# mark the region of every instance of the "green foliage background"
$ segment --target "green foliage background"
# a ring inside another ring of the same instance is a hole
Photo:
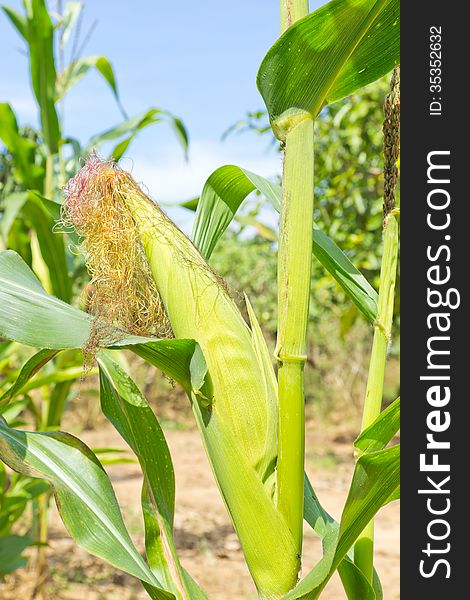
[[[326,107],[315,123],[315,221],[322,231],[332,238],[377,290],[379,280],[382,245],[383,161],[383,104],[389,85],[389,77],[366,87],[361,93]],[[356,407],[362,402],[363,382],[367,372],[367,361],[370,351],[372,330],[346,296],[342,289],[318,262],[314,261],[310,309],[309,362],[316,370],[307,369],[307,399],[318,401],[325,412],[336,402],[351,403]],[[212,264],[225,278],[242,307],[243,299],[236,290],[244,290],[250,299],[265,333],[274,348],[277,322],[276,306],[277,302],[276,274],[277,262],[274,228],[268,227],[266,213],[261,211],[257,198],[246,201],[243,217],[231,232],[222,237],[212,256]],[[227,133],[237,133],[265,135],[272,152],[277,144],[271,133],[265,111],[250,112],[245,119],[235,124]],[[392,359],[387,379],[386,400],[393,400],[398,392],[399,316],[399,290],[397,290],[395,327],[391,350]]]

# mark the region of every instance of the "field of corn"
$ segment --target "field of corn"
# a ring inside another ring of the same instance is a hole
[[[331,0],[310,13],[308,0],[280,0],[280,34],[252,76],[265,107],[250,111],[235,124],[227,122],[224,136],[263,137],[279,162],[279,176],[270,180],[240,165],[223,164],[210,173],[197,198],[182,198],[176,207],[161,204],[157,192],[136,181],[126,165],[136,138],[144,130],[171,126],[186,158],[191,162],[190,130],[171,110],[151,108],[134,117],[126,113],[112,64],[106,57],[81,53],[83,3],[27,0],[2,7],[0,28],[13,27],[27,54],[31,90],[39,116],[38,123],[20,123],[14,103],[0,97],[0,598],[123,599],[150,597],[157,600],[244,599],[378,600],[399,598],[398,553],[400,450],[398,247],[399,243],[399,133],[400,127],[399,0]],[[99,75],[122,115],[121,122],[83,142],[67,134],[63,100],[90,72]],[[183,211],[193,223],[189,236],[172,219]]]

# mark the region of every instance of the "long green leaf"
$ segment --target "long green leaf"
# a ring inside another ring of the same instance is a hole
[[[149,125],[157,122],[161,120],[161,115],[162,111],[158,109],[151,109],[135,117],[129,119],[123,122],[118,125],[92,137],[87,144],[87,150],[106,142],[113,141],[123,137],[131,133],[136,132]]]
[[[28,41],[28,26],[26,18],[22,14],[8,6],[4,5],[1,5],[1,8],[6,15],[17,30],[24,40]]]
[[[369,583],[367,579],[351,559],[345,557],[338,567],[338,572],[346,592],[348,600],[378,600],[375,590]]]
[[[54,57],[54,28],[44,0],[29,0],[25,4],[27,15],[27,40],[29,47],[31,77],[33,90],[39,106],[42,130],[42,134],[51,154],[55,154],[58,150],[58,146],[60,138],[60,130],[58,117],[55,105],[56,89],[56,73]]]
[[[107,58],[103,56],[98,56],[95,62],[95,66],[98,71],[102,76],[108,84],[112,91],[118,103],[120,102],[116,78],[113,67]]]
[[[98,358],[100,369],[100,393],[103,412],[138,457],[145,479],[143,494],[143,510],[145,518],[147,546],[157,577],[161,580],[171,584],[171,589],[175,594],[190,595],[185,575],[178,558],[173,538],[173,527],[175,492],[175,485],[173,467],[169,450],[159,423],[147,402],[129,376],[111,358],[109,353],[101,351]]]
[[[365,577],[353,562],[353,553],[351,549],[349,555],[345,556],[339,565],[338,569],[344,588],[349,600],[382,600],[382,591],[380,580],[377,573],[374,568],[373,578],[374,576],[373,586],[371,586]],[[336,539],[334,536],[339,530],[339,524],[324,509],[320,503],[306,474],[304,484],[304,519],[312,528],[322,540],[326,541]],[[324,542],[325,552],[330,551]]]
[[[31,506],[31,501],[37,498],[50,490],[49,483],[43,480],[34,479],[14,473],[9,476],[8,486],[4,494],[0,493],[2,511],[0,511],[0,540],[6,535],[10,534],[13,528],[29,506]],[[0,472],[4,470],[3,463],[0,462]],[[0,482],[0,490],[5,485]],[[0,560],[0,571],[2,564],[2,560]]]
[[[192,237],[199,250],[207,260],[210,257],[218,241],[232,220],[241,204],[246,197],[256,189],[274,204],[279,206],[281,195],[280,187],[249,171],[233,165],[227,165],[219,168],[210,175],[204,186],[197,208]]]
[[[156,592],[156,597],[163,599],[174,599],[173,594],[166,592],[144,561],[135,547],[124,524],[115,495],[107,474],[92,451],[75,437],[64,433],[29,433],[12,429],[0,421],[0,458],[13,469],[28,476],[43,478],[49,481],[53,487],[59,512],[66,528],[78,544],[92,554],[106,560],[114,566],[137,577],[151,586]]]
[[[5,392],[0,397],[0,405],[4,404],[16,396],[20,394],[24,387],[28,382],[40,369],[57,355],[58,350],[42,350],[32,356],[25,364],[22,368],[14,384]]]
[[[70,348],[82,348],[88,340],[92,326],[98,327],[92,316],[69,305],[46,293],[33,272],[15,252],[8,250],[0,254],[0,336],[34,347],[60,350]],[[179,383],[189,392],[197,394],[204,381],[207,368],[199,346],[192,340],[181,339],[161,340],[130,335],[106,325],[100,340],[100,347],[127,347],[153,364]]]
[[[304,484],[304,519],[322,539],[332,530],[340,526],[323,508],[317,497],[311,484],[306,474],[305,473]]]
[[[365,453],[383,450],[400,428],[400,396],[393,403],[380,413],[379,417],[359,435],[354,444],[357,449]]]
[[[46,293],[33,272],[15,252],[8,250],[0,254],[0,336],[28,345],[39,348],[62,349],[83,347],[89,336],[93,321],[91,316]],[[146,342],[146,338],[127,337],[117,330],[110,329],[103,339],[103,345],[138,343]]]
[[[38,377],[27,383],[22,389],[22,393],[26,393],[34,389],[53,384],[56,384],[74,381],[78,379],[84,375],[82,363],[78,366],[66,368],[57,368]],[[90,375],[98,374],[97,373],[96,369],[91,369],[85,374]]]
[[[0,335],[24,344],[40,348],[62,349],[67,348],[80,348],[86,343],[92,323],[91,316],[78,310],[46,293],[33,273],[18,255],[12,251],[6,251],[0,254]]]
[[[340,524],[339,539],[335,557],[336,561],[345,555],[365,526],[384,503],[384,499],[388,498],[394,493],[400,482],[400,445],[364,455],[357,461],[347,500],[343,512]]]
[[[364,528],[388,499],[396,490],[399,485],[400,473],[400,447],[398,446],[364,455],[357,461],[352,481],[338,531],[329,533],[326,538],[324,556],[308,575],[299,583],[297,587],[285,596],[285,600],[292,600],[303,599],[316,600],[319,596],[334,572],[345,557]]]
[[[33,228],[37,236],[42,257],[48,269],[52,293],[58,298],[66,302],[70,302],[72,295],[72,281],[69,275],[66,255],[64,235],[53,231],[55,222],[43,202],[34,194],[30,194],[28,201],[23,209],[23,214],[27,223]]]
[[[399,27],[393,26],[398,8],[398,0],[333,0],[308,16],[298,21],[284,33],[268,52],[259,69],[257,83],[267,107],[274,132],[282,140],[286,132],[300,120],[306,118],[315,118],[328,99],[336,100],[379,78],[392,69],[399,60]]]
[[[232,220],[244,199],[252,192],[256,190],[266,197],[275,209],[279,212],[281,192],[280,187],[253,173],[234,165],[226,165],[213,172],[206,182],[198,204],[193,231],[193,241],[207,260],[210,257],[218,241]],[[370,322],[374,322],[377,314],[377,294],[361,273],[331,239],[316,227],[313,233],[313,254],[333,277],[362,313]]]
[[[109,86],[116,100],[124,115],[125,113],[122,108],[117,86],[117,82],[113,67],[107,58],[103,56],[88,56],[74,61],[64,69],[58,78],[57,87],[57,95],[56,100],[59,100],[73,88],[90,70],[95,69],[98,71]]]
[[[26,263],[30,266],[32,266],[33,258],[31,239],[31,234],[22,219],[15,219],[11,225],[9,235],[6,246],[10,249],[17,252]]]
[[[369,322],[374,323],[377,315],[377,309],[378,297],[377,293],[358,269],[352,263],[331,238],[318,228],[314,228],[313,237],[313,254],[343,289],[346,294],[352,301]]]
[[[163,120],[168,121],[174,130],[186,154],[188,147],[188,136],[185,128],[180,119],[179,119],[167,111],[159,109],[153,108],[135,117],[128,119],[122,123],[95,136],[90,139],[85,150],[85,155],[104,143],[117,140],[121,140],[112,151],[111,155],[115,160],[119,160],[138,133],[145,128]]]
[[[12,572],[19,568],[24,567],[27,563],[27,558],[22,555],[23,551],[32,544],[33,540],[27,536],[14,535],[0,536],[0,577]]]
[[[133,381],[125,372],[111,357],[107,352],[101,351],[98,357],[98,361],[100,369],[100,385],[101,403],[103,412],[138,457],[152,493],[159,512],[171,529],[173,525],[175,489],[175,485],[172,461],[167,444],[160,426],[153,412]]]
[[[0,234],[6,246],[11,227],[26,201],[28,200],[29,194],[28,192],[15,192],[3,198],[4,208],[2,218],[0,222]]]
[[[47,426],[52,428],[59,427],[70,391],[75,380],[75,378],[64,381],[56,382],[52,389],[49,402],[48,403],[46,419]]]
[[[398,64],[400,59],[400,5],[399,0],[388,0],[369,30],[359,43],[352,54],[339,73],[327,95],[327,103],[335,102],[351,94],[360,88],[380,78]]]
[[[36,165],[34,157],[36,149],[35,143],[20,135],[16,117],[10,105],[6,103],[0,103],[0,138],[13,156],[15,169],[15,173],[18,179],[26,188],[33,189],[40,189],[42,186],[42,178],[45,172],[41,167]]]
[[[168,376],[178,382],[185,389],[187,393],[198,393],[204,382],[207,371],[207,367],[199,345],[194,340],[176,339],[170,340],[160,340],[157,342],[150,341],[145,343],[129,345],[127,348],[154,366],[161,370]]]

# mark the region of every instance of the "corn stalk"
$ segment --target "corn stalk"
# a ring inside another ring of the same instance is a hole
[[[391,89],[385,101],[384,138],[384,153],[385,157],[384,180],[384,242],[381,268],[377,319],[374,325],[374,333],[363,412],[361,432],[365,430],[377,419],[381,411],[387,351],[390,340],[393,319],[396,276],[398,256],[398,225],[396,217],[400,210],[396,206],[396,190],[398,171],[396,164],[399,155],[400,83],[399,66],[394,71],[391,82]],[[356,542],[354,552],[355,561],[368,580],[372,582],[374,549],[374,522],[371,521]]]
[[[277,500],[279,510],[284,517],[294,537],[299,558],[302,547],[305,435],[304,410],[304,368],[306,360],[306,345],[310,292],[313,234],[314,183],[313,178],[313,118],[305,118],[289,130],[284,140],[284,156],[278,263],[278,336],[276,350],[278,366],[279,420],[277,474]],[[281,28],[285,29],[298,19],[308,14],[308,3],[304,0],[281,0]]]

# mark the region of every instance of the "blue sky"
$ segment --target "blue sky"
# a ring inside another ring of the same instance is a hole
[[[129,115],[135,115],[151,107],[165,108],[180,116],[188,128],[191,140],[189,163],[184,162],[182,152],[167,125],[158,124],[142,132],[126,154],[125,166],[133,169],[135,176],[145,184],[156,198],[166,202],[182,200],[198,194],[207,176],[217,167],[228,163],[237,164],[266,176],[272,176],[279,172],[279,156],[266,150],[266,140],[253,135],[232,136],[222,143],[220,135],[246,112],[263,106],[255,81],[257,69],[265,53],[276,39],[279,31],[279,6],[275,0],[243,0],[221,2],[217,0],[167,2],[162,0],[88,0],[85,5],[82,33],[86,32],[95,20],[97,24],[83,55],[104,55],[111,61],[116,72],[122,101]],[[85,141],[91,135],[117,124],[121,117],[105,82],[92,72],[67,97],[64,108],[64,132]],[[3,14],[0,18],[0,101],[11,102],[22,124],[37,122],[37,111],[30,89],[27,61],[23,43]],[[10,0],[10,6],[22,11],[20,0]],[[310,0],[311,10],[324,3],[319,0]],[[52,0],[48,5],[52,10],[58,4]]]

